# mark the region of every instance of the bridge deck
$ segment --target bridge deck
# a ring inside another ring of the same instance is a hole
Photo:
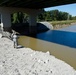
[[[17,7],[28,8],[37,9],[49,7],[61,5],[67,4],[76,3],[76,0],[0,0],[0,6],[11,7]]]

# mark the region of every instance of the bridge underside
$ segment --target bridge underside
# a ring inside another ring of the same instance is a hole
[[[76,0],[0,0],[0,6],[7,7],[20,7],[25,8],[38,9],[49,7],[51,7],[61,5],[69,4],[76,3]]]
[[[61,5],[69,4],[76,3],[76,0],[0,0],[0,10],[1,18],[1,22],[0,26],[3,32],[5,30],[6,31],[10,29],[11,29],[11,14],[17,12],[23,12],[28,14],[29,16],[29,32],[32,34],[36,33],[36,26],[37,28],[36,22],[36,18],[38,14],[42,12],[42,8],[51,7]]]

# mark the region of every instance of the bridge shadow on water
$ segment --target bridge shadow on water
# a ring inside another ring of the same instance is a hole
[[[71,32],[58,30],[49,30],[49,28],[48,28],[42,24],[39,24],[38,22],[37,27],[37,34],[35,35],[31,35],[31,38],[32,37],[43,40],[44,41],[52,42],[55,43],[67,46],[74,48],[76,48],[76,33],[75,32]],[[17,24],[15,25],[13,25],[13,29],[18,32],[19,32],[20,35],[23,35],[30,36],[29,33],[29,25],[27,24],[19,24],[21,25]]]
[[[50,31],[45,31],[47,32],[37,34],[37,38],[42,40],[55,43],[67,46],[74,48],[76,48],[76,33],[74,32],[69,32],[57,30],[48,30]]]
[[[24,35],[30,36],[30,35],[29,33],[30,33],[29,30],[29,23],[14,23],[16,24],[12,24],[12,29],[19,33],[19,34]],[[39,23],[37,23],[37,30],[36,28],[38,34],[39,33],[44,32],[48,30],[50,29],[43,24]],[[35,36],[34,37],[36,36],[32,35],[31,36]]]

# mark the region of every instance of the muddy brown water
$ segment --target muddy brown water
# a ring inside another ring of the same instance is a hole
[[[28,47],[34,50],[46,52],[49,51],[50,53],[51,54],[55,56],[57,58],[62,60],[67,63],[75,69],[76,69],[76,24],[73,25],[65,28],[63,28],[59,30],[49,30],[45,32],[37,34],[36,38],[31,37],[27,36],[20,36],[18,40],[19,44],[24,45],[22,46]]]
[[[42,40],[36,38],[25,36],[20,36],[18,40],[19,44],[24,45],[22,46],[28,47],[34,50],[46,52],[48,51],[57,58],[62,60],[69,64],[70,65],[75,69],[76,69],[76,48],[72,48],[65,46],[54,43]]]

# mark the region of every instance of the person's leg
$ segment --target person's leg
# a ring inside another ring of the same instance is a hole
[[[17,48],[18,45],[17,38],[14,42],[14,48]]]
[[[17,48],[17,43],[18,42],[14,41],[14,48]]]
[[[14,49],[15,47],[15,41],[14,43]]]

